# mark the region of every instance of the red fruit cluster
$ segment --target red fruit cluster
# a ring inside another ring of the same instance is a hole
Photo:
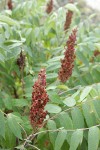
[[[69,3],[74,3],[74,0],[69,0]]]
[[[8,3],[7,4],[9,9],[12,10],[13,9],[12,0],[8,0]]]
[[[41,71],[39,72],[37,81],[34,83],[32,95],[32,103],[30,111],[30,118],[31,124],[33,128],[40,127],[41,127],[46,116],[47,115],[47,111],[44,110],[45,105],[46,105],[49,100],[49,98],[46,91],[46,73],[45,69],[41,69]]]
[[[18,65],[20,70],[23,70],[25,66],[25,56],[21,50],[20,55],[20,56],[17,60],[17,65]]]
[[[46,11],[48,14],[51,13],[52,9],[53,11],[53,0],[50,0],[48,4],[47,5]]]
[[[77,29],[74,29],[69,37],[69,38],[66,44],[67,47],[65,52],[64,53],[65,57],[64,55],[64,59],[61,60],[61,67],[58,74],[58,77],[61,82],[66,82],[68,79],[72,74],[72,70],[74,66],[73,61],[74,63],[75,55],[75,49],[76,35]]]
[[[64,30],[68,30],[71,24],[72,19],[73,15],[73,12],[69,10],[68,11],[66,14],[66,20],[64,26]]]
[[[100,56],[100,51],[99,50],[95,50],[94,52],[94,56],[97,57],[99,54]]]

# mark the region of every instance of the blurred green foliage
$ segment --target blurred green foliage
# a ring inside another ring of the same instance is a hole
[[[30,135],[33,131],[29,119],[29,113],[31,102],[32,87],[37,77],[38,72],[42,68],[46,68],[47,80],[47,90],[50,100],[46,107],[49,113],[46,119],[48,120],[46,125],[39,131],[54,130],[59,129],[59,132],[45,132],[38,135],[33,144],[42,150],[87,150],[100,150],[100,132],[99,130],[100,118],[100,55],[94,58],[94,51],[96,50],[100,51],[100,25],[91,24],[91,20],[94,18],[93,14],[83,21],[81,17],[81,12],[75,4],[68,5],[68,3],[64,6],[56,9],[51,13],[49,15],[45,12],[47,1],[43,0],[33,0],[28,1],[14,0],[14,7],[12,11],[6,9],[1,11],[0,16],[0,149],[7,149],[11,150],[15,149],[21,149],[23,143],[29,134]],[[78,27],[76,51],[76,58],[73,73],[70,79],[64,84],[59,82],[58,77],[58,70],[60,67],[60,59],[63,58],[64,52],[64,47],[69,36],[73,28]],[[66,16],[66,10],[71,9],[74,13],[72,22],[70,28],[66,34],[64,31],[64,24]],[[21,71],[16,63],[20,55],[21,50],[25,56],[25,68]],[[30,150],[34,148],[26,148]]]

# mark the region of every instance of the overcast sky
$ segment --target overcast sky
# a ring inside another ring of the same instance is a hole
[[[100,0],[85,0],[90,7],[91,5],[91,7],[100,11]]]

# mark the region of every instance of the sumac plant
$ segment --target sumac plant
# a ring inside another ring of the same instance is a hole
[[[100,24],[94,24],[94,15],[86,16],[81,15],[80,6],[71,0],[61,7],[53,0],[29,0],[31,1],[13,0],[11,1],[7,1],[4,8],[0,13],[0,150],[13,150],[17,149],[24,150],[32,150],[34,149],[41,150],[100,150]]]

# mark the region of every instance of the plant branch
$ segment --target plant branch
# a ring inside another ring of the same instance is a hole
[[[79,104],[72,107],[66,109],[62,111],[51,117],[44,121],[43,127],[44,125],[48,120],[52,120],[56,118],[63,112],[68,112],[74,108],[76,107],[80,107],[82,104],[83,103],[87,103],[92,101],[98,98],[97,95],[95,98],[87,101],[85,101]]]
[[[65,131],[69,132],[73,132],[77,130],[84,131],[88,130],[92,127],[100,127],[100,124],[97,125],[93,126],[92,126],[88,128],[84,128],[76,129],[68,129],[70,130],[63,129],[64,127],[63,128],[59,128],[55,130],[49,130],[41,131],[33,135],[38,135],[42,133],[49,132],[56,132],[60,131],[64,132]]]
[[[13,89],[15,98],[19,98],[19,97],[17,93],[16,89],[13,85]]]
[[[0,112],[4,114],[6,116],[8,115],[0,109]]]
[[[18,123],[20,127],[21,127],[25,134],[26,138],[28,137],[26,132],[22,125],[19,123]]]
[[[31,147],[32,147],[37,150],[41,150],[39,148],[33,145],[29,144],[27,145]]]
[[[28,146],[30,146],[36,149],[37,148],[37,150],[41,150],[36,147],[37,146],[31,145],[29,143],[30,141],[34,139],[37,135],[44,133],[51,132],[57,132],[61,131],[62,132],[67,132],[65,131],[69,132],[73,132],[77,130],[84,131],[88,130],[93,127],[100,127],[100,124],[97,125],[93,126],[92,126],[88,128],[72,129],[67,129],[69,130],[64,129],[64,127],[56,129],[57,130],[47,130],[38,132],[34,134],[29,135],[29,136],[26,140],[24,144],[24,148]]]
[[[27,140],[26,138],[24,143],[24,145],[23,143],[24,148],[28,146],[29,145],[29,141],[30,142],[37,136],[33,133],[27,137]]]

